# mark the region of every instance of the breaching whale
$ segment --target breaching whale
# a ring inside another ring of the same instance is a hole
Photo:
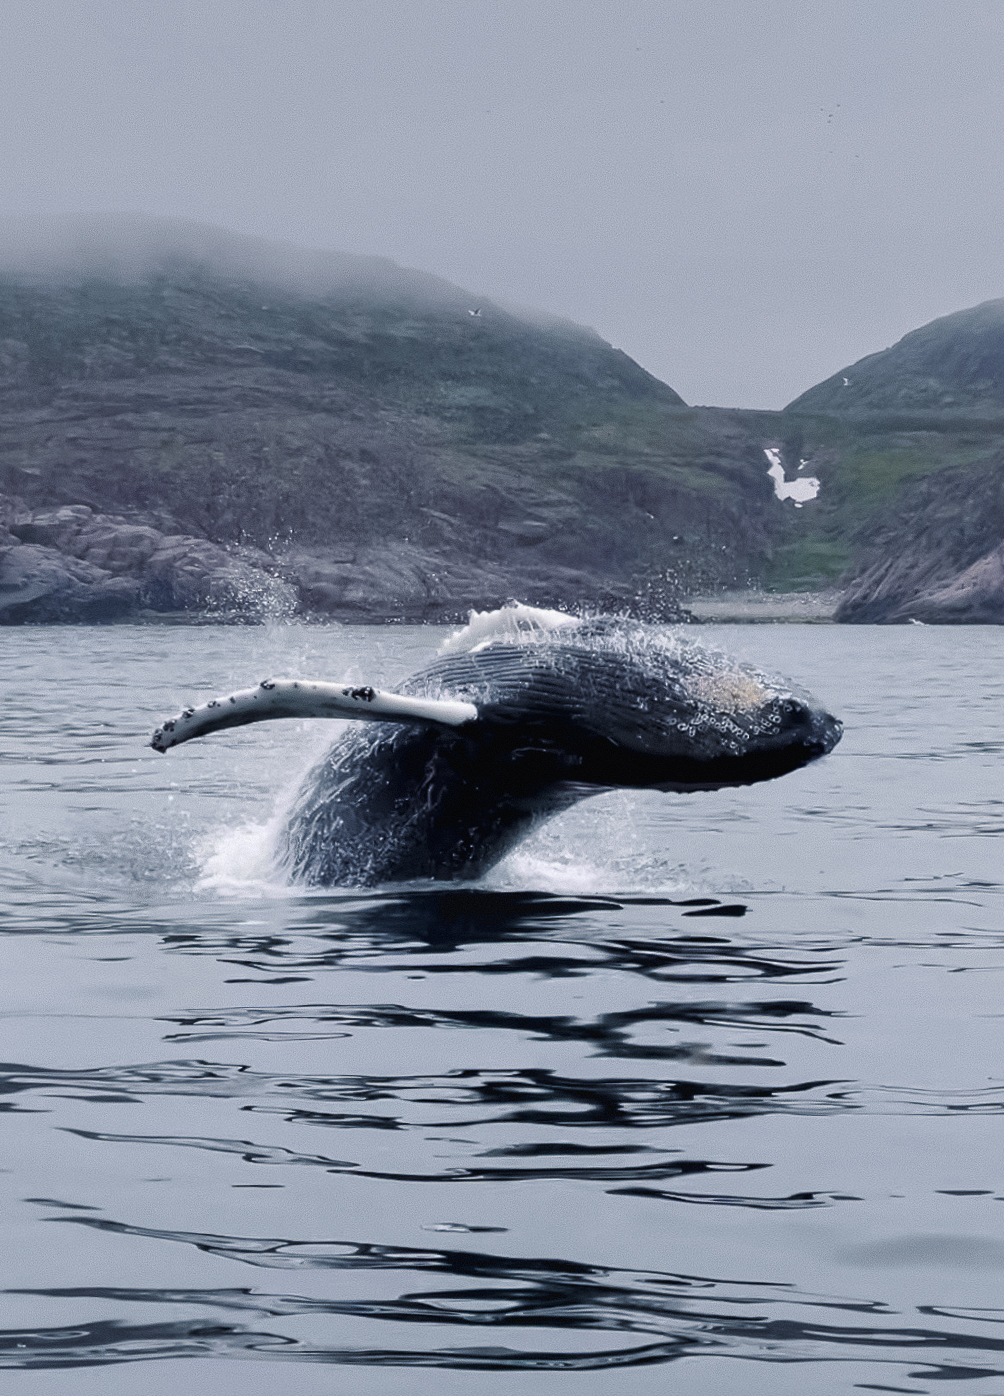
[[[435,661],[389,693],[367,687],[302,680],[265,680],[260,686],[187,710],[158,729],[150,744],[158,751],[227,727],[280,717],[363,717],[370,725],[342,735],[307,777],[289,814],[278,858],[292,879],[314,886],[367,886],[394,880],[475,878],[495,863],[538,822],[601,790],[619,787],[687,792],[748,785],[786,774],[828,753],[840,739],[842,725],[788,682],[689,641],[667,628],[615,617],[580,618],[521,605],[472,615],[469,625],[443,644]]]

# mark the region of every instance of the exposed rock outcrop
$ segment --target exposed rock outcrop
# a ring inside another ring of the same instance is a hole
[[[85,504],[31,512],[20,500],[0,495],[0,624],[109,621],[149,613],[187,613],[221,621],[247,622],[295,615],[352,622],[455,620],[469,610],[495,607],[513,596],[537,604],[639,610],[640,603],[632,586],[599,587],[594,576],[572,568],[527,566],[519,570],[448,559],[413,545],[397,544],[320,552],[287,548],[273,555],[245,546],[224,547],[207,540],[161,530],[134,519],[98,514]],[[669,595],[649,605],[665,620],[692,619]]]
[[[864,535],[861,561],[835,615],[838,621],[865,623],[1004,623],[1004,452],[970,465],[937,471],[901,488],[884,523]]]
[[[1003,544],[957,574],[924,582],[920,579],[932,571],[928,560],[915,555],[883,560],[868,570],[848,589],[835,614],[838,622],[902,624],[915,621],[927,624],[1004,624],[1004,548]]]
[[[162,531],[127,518],[97,514],[87,505],[71,505],[52,510],[29,511],[20,500],[0,497],[0,624],[114,620],[146,609],[157,612],[198,611],[251,619],[272,614],[292,613],[298,602],[296,587],[276,576],[273,560],[250,549],[229,550],[206,540]]]

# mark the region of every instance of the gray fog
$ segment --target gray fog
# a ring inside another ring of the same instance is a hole
[[[1003,294],[1004,5],[992,0],[547,0],[187,0],[0,0],[0,222],[23,229],[36,219],[79,214],[149,215],[194,221],[301,247],[379,256],[444,277],[480,296],[536,307],[590,325],[694,403],[778,408],[810,385],[936,316]]]

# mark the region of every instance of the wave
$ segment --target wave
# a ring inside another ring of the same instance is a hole
[[[874,1373],[908,1367],[912,1379],[961,1379],[1004,1374],[1004,1309],[919,1306],[907,1317],[875,1300],[809,1292],[787,1284],[595,1265],[553,1257],[513,1256],[459,1249],[417,1248],[344,1240],[247,1237],[135,1226],[112,1220],[76,1216],[57,1219],[109,1234],[184,1245],[223,1260],[266,1270],[389,1276],[378,1296],[330,1298],[229,1286],[219,1288],[99,1286],[13,1290],[8,1293],[86,1302],[154,1306],[168,1315],[152,1321],[88,1320],[68,1326],[0,1331],[0,1367],[28,1370],[194,1357],[252,1357],[275,1361],[474,1370],[580,1372],[670,1363],[684,1358],[719,1357],[769,1363],[869,1363]],[[372,1342],[344,1340],[347,1317],[374,1323]],[[410,1343],[381,1344],[380,1326],[407,1327]],[[436,1346],[436,1333],[468,1329],[472,1343]],[[313,1317],[311,1338],[284,1320]]]

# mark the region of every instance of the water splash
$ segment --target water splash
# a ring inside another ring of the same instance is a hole
[[[556,610],[532,607],[524,604],[513,604],[490,612],[470,611],[467,625],[447,637],[439,646],[438,654],[462,653],[474,651],[487,644],[501,640],[515,642],[527,639],[539,642],[547,633],[579,623],[579,618]]]

